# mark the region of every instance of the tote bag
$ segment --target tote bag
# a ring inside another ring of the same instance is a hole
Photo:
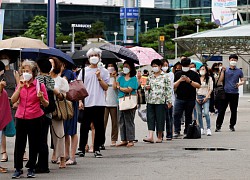
[[[56,99],[56,109],[52,114],[53,120],[55,120],[59,121],[72,119],[74,115],[74,111],[73,107],[72,102],[65,99],[65,98],[62,100],[60,101],[57,97]]]
[[[128,96],[125,96],[121,98],[119,98],[119,110],[123,111],[124,110],[134,109],[137,105],[137,95],[133,95],[129,94]]]

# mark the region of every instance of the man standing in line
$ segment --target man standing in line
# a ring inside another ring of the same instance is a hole
[[[229,67],[225,68],[222,69],[221,76],[219,81],[224,81],[224,85],[225,95],[226,96],[225,101],[219,111],[218,116],[216,122],[216,127],[215,132],[220,132],[223,122],[225,114],[225,112],[228,106],[229,105],[231,113],[229,129],[230,129],[230,131],[234,132],[235,130],[234,126],[236,125],[237,117],[237,112],[239,97],[239,86],[243,85],[244,83],[243,73],[241,69],[237,68],[238,56],[235,54],[233,54],[229,56]]]
[[[192,115],[195,104],[196,96],[196,88],[200,88],[201,84],[199,74],[191,70],[189,66],[191,62],[190,58],[184,58],[181,60],[182,70],[183,71],[180,71],[176,72],[174,82],[174,87],[176,90],[177,97],[176,98],[174,112],[174,127],[175,125],[174,134],[173,138],[177,138],[180,136],[181,126],[181,118],[183,114],[184,111],[185,113],[185,125],[184,134],[188,133],[187,132],[188,125],[192,123]]]

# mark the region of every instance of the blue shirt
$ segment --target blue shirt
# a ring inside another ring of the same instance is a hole
[[[75,79],[75,77],[72,71],[68,69],[66,69],[62,72],[61,77],[65,77],[64,76],[67,78],[68,82],[70,82]]]
[[[226,93],[237,94],[239,93],[239,91],[237,87],[236,86],[237,83],[239,83],[239,79],[242,78],[243,78],[243,73],[241,69],[237,68],[233,69],[229,68],[226,68],[225,75],[225,81],[224,88]]]
[[[137,94],[136,93],[137,88],[138,90],[138,82],[136,77],[132,77],[128,80],[125,79],[125,76],[120,76],[117,81],[118,81],[121,88],[127,88],[129,87],[133,89],[131,93],[133,95]],[[118,98],[124,97],[125,94],[127,94],[119,90],[118,93]]]

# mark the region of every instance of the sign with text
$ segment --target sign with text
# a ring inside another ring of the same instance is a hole
[[[160,36],[159,39],[158,53],[164,58],[165,58],[165,36]]]
[[[212,22],[214,22],[218,25],[222,27],[229,26],[237,25],[237,14],[236,10],[237,4],[237,0],[212,0]]]
[[[91,24],[71,24],[71,27],[82,28],[86,28],[90,29],[91,28]]]
[[[139,8],[120,8],[120,19],[138,19],[139,17]]]

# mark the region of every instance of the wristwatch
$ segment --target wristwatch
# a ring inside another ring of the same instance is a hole
[[[194,81],[190,80],[190,84]]]

